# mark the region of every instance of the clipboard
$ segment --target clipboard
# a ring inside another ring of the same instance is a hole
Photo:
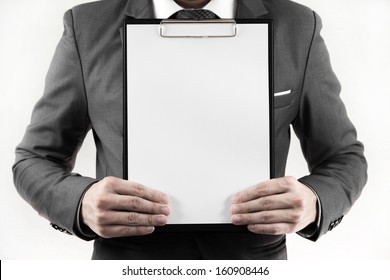
[[[195,21],[148,19],[126,19],[124,23],[124,122],[123,172],[124,178],[167,193],[170,199],[171,212],[166,226],[156,229],[160,231],[246,231],[246,226],[233,226],[230,221],[230,201],[233,194],[246,188],[274,177],[273,81],[273,20],[253,19]]]

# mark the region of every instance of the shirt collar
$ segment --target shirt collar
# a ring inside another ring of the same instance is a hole
[[[203,9],[207,9],[217,14],[221,18],[234,18],[236,11],[236,0],[211,0]],[[184,9],[175,2],[176,1],[170,0],[153,0],[153,3],[155,15],[156,18],[167,18],[179,10]]]

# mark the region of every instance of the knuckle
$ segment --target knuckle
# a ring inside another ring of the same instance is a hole
[[[151,207],[150,211],[151,209],[151,213],[158,213],[159,207],[156,203],[152,203]]]
[[[291,216],[291,221],[295,224],[300,222],[301,220],[301,213],[299,212],[293,212]]]
[[[293,189],[293,187],[294,187],[296,183],[296,179],[295,178],[291,176],[286,176],[288,177],[284,177],[280,182],[282,188],[286,190],[285,191]]]
[[[145,188],[141,185],[137,183],[134,183],[132,187],[133,187],[133,189],[135,196],[142,197],[144,197],[145,192]]]
[[[253,215],[247,215],[245,216],[246,224],[250,225],[248,224],[252,224],[253,219],[252,216]]]
[[[102,181],[103,185],[107,187],[112,187],[115,183],[115,179],[116,181],[115,177],[109,176],[107,177],[105,177]]]
[[[153,216],[152,215],[148,215],[147,221],[148,225],[153,225]]]
[[[141,208],[141,204],[140,200],[136,197],[132,197],[130,200],[130,207],[131,209],[136,211],[140,209]]]
[[[279,226],[278,225],[274,225],[269,228],[269,233],[272,235],[277,235],[281,233],[281,230]]]
[[[101,225],[105,223],[106,219],[106,216],[104,212],[102,211],[97,211],[95,215],[95,220],[97,225]]]
[[[303,208],[305,204],[305,202],[303,198],[301,197],[296,197],[293,202],[294,203],[294,207],[297,208]]]
[[[258,197],[262,197],[264,194],[268,193],[269,187],[267,184],[262,183],[258,185],[257,185],[255,189],[256,193]]]
[[[120,231],[120,235],[123,236],[129,236],[133,235],[133,227],[125,226],[123,227],[121,227],[119,233]]]
[[[127,222],[130,226],[131,225],[137,224],[138,220],[138,217],[136,213],[129,213],[127,216]]]
[[[264,223],[268,223],[272,221],[274,218],[274,216],[272,214],[268,213],[264,213],[262,219]]]
[[[107,200],[105,196],[98,196],[95,201],[96,205],[97,208],[100,209],[105,209],[107,205]]]
[[[138,236],[143,235],[141,227],[135,227],[133,228],[129,228],[128,233],[129,236]]]
[[[268,198],[263,198],[265,199],[261,199],[260,202],[260,206],[265,209],[270,209],[272,206],[272,201]]]
[[[285,179],[285,183],[288,185],[294,185],[296,182],[296,178],[291,176],[286,176]]]
[[[109,233],[109,231],[107,227],[98,227],[96,231],[96,233],[100,236],[104,238],[109,238],[111,237]]]

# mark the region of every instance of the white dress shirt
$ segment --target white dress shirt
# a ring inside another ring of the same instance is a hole
[[[236,13],[236,0],[211,0],[206,6],[202,7],[209,10],[213,12],[221,18],[234,18]],[[180,10],[184,8],[180,6],[173,0],[153,0],[153,3],[155,15],[156,18],[160,18],[162,19],[170,17],[171,15]]]

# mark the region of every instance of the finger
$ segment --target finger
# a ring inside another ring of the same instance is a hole
[[[101,226],[110,226],[108,225],[115,226],[121,225],[130,226],[162,226],[166,225],[167,221],[167,216],[163,215],[151,215],[132,212],[113,211],[109,211],[103,214],[97,219],[96,224],[99,224]]]
[[[236,204],[245,202],[256,199],[262,197],[279,194],[287,192],[290,188],[292,186],[297,182],[295,178],[291,177],[284,177],[280,178],[268,180],[246,189],[232,196],[232,204]]]
[[[155,228],[152,226],[125,226],[117,225],[115,226],[108,226],[102,227],[96,230],[94,230],[96,234],[104,238],[129,237],[127,236],[142,236],[150,234],[154,232]]]
[[[277,224],[260,224],[250,225],[247,227],[249,231],[258,234],[277,235],[293,233],[297,231],[298,231],[295,226],[294,224],[284,223],[279,223]]]
[[[107,180],[107,184],[111,184],[113,186],[114,190],[117,194],[132,196],[136,196],[150,201],[164,204],[168,204],[169,202],[168,196],[164,193],[147,187],[143,185],[138,183],[120,179],[111,177],[108,177],[103,180]]]
[[[123,190],[125,195],[126,194],[127,194],[143,198],[150,201],[164,204],[168,204],[169,202],[168,196],[164,193],[163,192],[152,189],[137,183],[131,182],[131,183],[126,185]]]
[[[233,224],[238,225],[264,224],[268,224],[287,223],[296,224],[301,222],[302,217],[301,212],[291,209],[281,210],[265,211],[253,213],[243,214],[237,214],[233,215],[231,219]]]
[[[112,210],[127,211],[133,211],[141,213],[170,215],[170,210],[167,205],[153,202],[151,202],[142,198],[134,196],[118,195],[112,198],[115,200]]]
[[[293,208],[292,201],[293,196],[287,193],[282,194],[273,195],[262,197],[246,202],[232,205],[231,210],[231,214],[237,214],[250,213],[254,212],[270,210],[285,209]]]

